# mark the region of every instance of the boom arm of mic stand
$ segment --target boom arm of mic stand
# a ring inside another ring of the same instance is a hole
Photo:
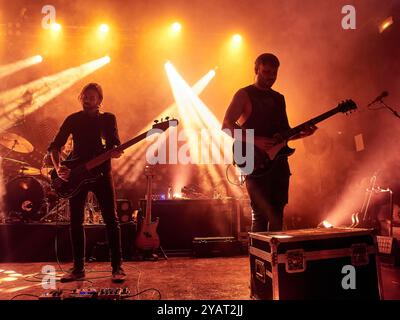
[[[380,102],[393,113],[396,117],[400,118],[400,116],[398,112],[389,106],[387,105],[382,101]]]

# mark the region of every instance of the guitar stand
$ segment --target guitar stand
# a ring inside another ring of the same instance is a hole
[[[151,250],[143,251],[141,255],[140,253],[139,260],[148,261],[157,261],[161,258],[162,259],[168,260],[168,258],[161,246],[155,251]]]

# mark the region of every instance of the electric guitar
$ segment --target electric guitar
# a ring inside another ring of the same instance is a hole
[[[246,142],[235,140],[233,144],[233,148],[234,164],[247,175],[261,171],[269,170],[272,166],[274,161],[275,160],[281,157],[286,157],[292,155],[295,151],[295,149],[288,147],[287,142],[306,128],[311,125],[315,125],[340,112],[345,113],[351,112],[357,108],[356,103],[350,99],[351,100],[346,100],[340,103],[334,108],[293,128],[285,132],[275,134],[273,137],[276,141],[274,145],[267,150],[263,151],[254,145],[254,166],[252,172],[248,172],[248,168],[246,168],[247,161],[235,161],[238,159],[246,159],[245,149],[246,151]]]
[[[157,229],[159,221],[158,216],[155,221],[152,221],[151,216],[152,192],[152,182],[153,174],[150,166],[145,166],[145,174],[147,178],[147,190],[146,195],[147,195],[145,216],[142,220],[140,224],[139,231],[135,240],[135,245],[137,249],[144,251],[153,251],[159,248],[160,244],[160,240],[157,233]]]
[[[60,163],[71,169],[68,181],[59,178],[55,169],[50,172],[51,182],[51,186],[57,195],[62,198],[70,198],[77,194],[85,184],[95,182],[97,178],[101,175],[95,172],[94,172],[97,167],[111,158],[114,152],[120,152],[143,140],[147,137],[155,133],[159,133],[159,130],[166,131],[171,126],[178,126],[178,120],[174,119],[169,120],[166,116],[166,120],[160,122],[156,120],[151,129],[116,147],[103,153],[89,161],[83,163],[79,160],[67,160]]]

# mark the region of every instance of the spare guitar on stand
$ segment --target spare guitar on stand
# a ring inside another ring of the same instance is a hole
[[[158,256],[157,252],[160,251],[165,259],[168,259],[165,253],[160,245],[160,239],[157,230],[159,220],[158,216],[155,221],[152,221],[151,216],[152,192],[152,180],[154,175],[152,169],[150,165],[145,166],[145,174],[147,179],[146,204],[146,209],[145,216],[139,224],[139,230],[136,238],[135,245],[138,250],[143,253],[143,258],[146,260],[158,260]]]

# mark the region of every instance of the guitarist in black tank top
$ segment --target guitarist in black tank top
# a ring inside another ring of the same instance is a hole
[[[222,129],[254,129],[254,144],[257,149],[265,151],[277,142],[275,135],[290,129],[287,116],[284,96],[271,88],[276,81],[278,69],[280,64],[278,59],[275,55],[268,53],[263,53],[255,60],[255,83],[239,90],[235,95],[225,114]],[[264,170],[260,169],[254,171],[246,177],[246,187],[251,201],[252,211],[252,231],[256,232],[265,231],[281,231],[283,226],[283,210],[288,201],[289,178],[291,174],[288,163],[287,157],[280,157],[273,161],[271,166]],[[302,138],[313,134],[317,128],[313,126],[309,126],[299,134],[291,138],[291,140]],[[247,142],[244,134],[238,139]]]
[[[57,174],[63,180],[68,181],[71,170],[67,166],[60,164],[60,151],[67,141],[68,137],[72,134],[73,144],[73,150],[68,159],[84,162],[120,144],[115,115],[107,112],[103,113],[99,111],[103,97],[102,87],[95,83],[90,83],[82,89],[79,99],[83,106],[83,110],[72,114],[66,118],[55,138],[48,148]],[[66,282],[79,280],[85,277],[84,263],[85,259],[85,238],[83,225],[85,200],[89,191],[93,192],[98,200],[106,227],[111,254],[112,276],[113,282],[122,282],[125,278],[125,274],[122,268],[120,228],[115,207],[115,194],[111,171],[111,161],[109,160],[95,169],[98,175],[95,181],[88,184],[75,195],[69,199],[70,207],[70,222],[74,264],[72,271],[61,279],[61,282]],[[115,151],[111,157],[118,158],[123,153]]]

